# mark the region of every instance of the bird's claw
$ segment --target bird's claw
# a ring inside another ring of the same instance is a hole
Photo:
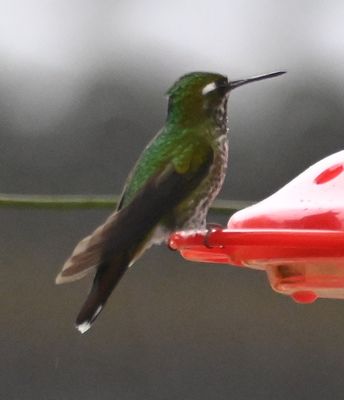
[[[207,223],[206,226],[207,231],[204,237],[204,245],[209,249],[211,249],[218,246],[212,246],[209,242],[210,235],[215,231],[224,229],[223,228],[223,226],[217,223]]]

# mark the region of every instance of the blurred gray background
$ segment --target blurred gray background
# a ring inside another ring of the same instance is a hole
[[[312,163],[344,147],[344,3],[339,0],[239,1],[176,1],[1,0],[0,8],[0,192],[30,194],[119,194],[126,176],[145,144],[162,125],[166,114],[166,90],[180,75],[194,70],[215,71],[236,79],[280,69],[289,71],[285,76],[246,87],[234,92],[230,99],[230,167],[221,199],[260,200],[276,190]],[[263,273],[226,266],[189,263],[164,247],[151,249],[124,277],[101,317],[87,334],[82,336],[73,327],[74,318],[88,290],[90,279],[66,286],[55,287],[54,278],[77,241],[103,221],[110,211],[57,211],[0,209],[0,280],[1,284],[0,375],[0,399],[150,399],[342,399],[344,387],[344,302],[321,300],[310,306],[297,305],[287,298],[272,292]]]

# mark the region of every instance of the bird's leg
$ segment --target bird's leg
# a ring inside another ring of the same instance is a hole
[[[223,229],[223,227],[221,224],[217,223],[207,223],[206,225],[206,229],[207,231],[204,238],[204,245],[208,248],[210,249],[214,247],[215,246],[211,246],[209,242],[209,238],[212,232]]]

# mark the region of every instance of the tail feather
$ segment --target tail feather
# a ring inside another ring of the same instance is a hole
[[[104,247],[104,243],[106,242],[109,231],[117,221],[118,212],[115,212],[106,220],[104,224],[100,226],[90,235],[81,240],[75,248],[71,256],[66,261],[61,271],[57,276],[55,280],[56,284],[61,284],[71,282],[83,278],[100,264]]]
[[[123,255],[117,255],[109,262],[101,264],[98,268],[91,290],[76,319],[76,327],[82,334],[90,328],[93,321],[97,318],[110,295],[112,291],[123,275],[128,267],[129,261],[127,255],[121,254]]]
[[[96,273],[91,290],[76,319],[76,327],[82,333],[86,332],[97,317],[101,311],[112,291],[130,265],[138,258],[147,247],[147,242],[151,236],[152,231],[157,222],[157,216],[147,217],[142,213],[138,207],[134,209],[129,207],[116,212],[109,217],[104,224],[97,228],[93,233],[82,240],[76,247],[71,256],[64,265],[62,270],[56,279],[56,283],[61,283],[70,282],[81,278],[91,271],[95,269]],[[138,223],[134,222],[138,219]]]

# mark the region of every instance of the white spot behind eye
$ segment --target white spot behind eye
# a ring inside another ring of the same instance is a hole
[[[208,84],[202,89],[202,94],[205,95],[209,93],[217,88],[217,86],[215,82],[212,82]]]

